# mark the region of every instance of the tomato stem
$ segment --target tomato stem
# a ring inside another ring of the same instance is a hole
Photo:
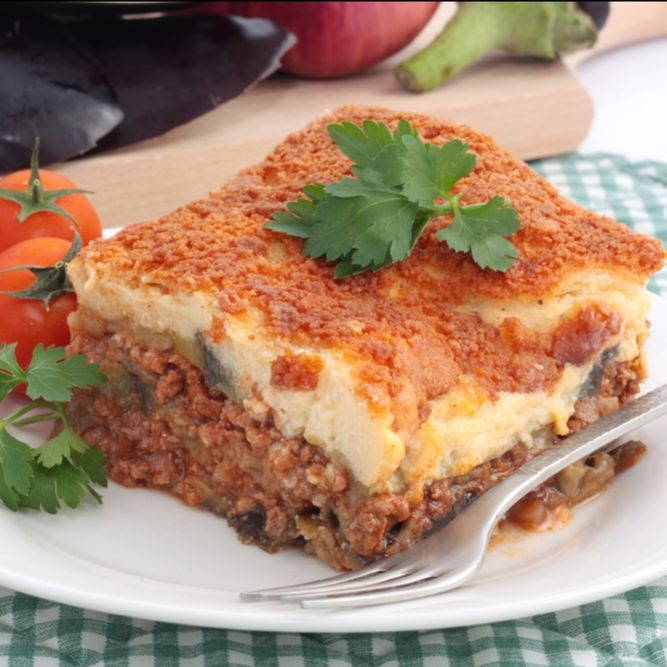
[[[55,203],[57,199],[66,195],[90,192],[79,188],[47,190],[43,187],[39,172],[39,140],[37,136],[31,158],[31,172],[27,190],[23,191],[4,188],[0,188],[0,197],[17,203],[20,208],[16,215],[17,221],[22,222],[32,215],[42,212],[51,212],[65,217],[73,223],[75,231],[79,231],[79,225],[70,213]]]
[[[41,204],[43,199],[42,194],[43,190],[39,173],[39,153],[40,141],[39,137],[36,137],[34,147],[31,156],[31,174],[28,189],[31,194],[32,200],[34,204]]]
[[[51,266],[44,267],[31,265],[13,267],[0,273],[22,270],[29,270],[35,277],[35,281],[28,287],[22,290],[1,293],[13,298],[43,301],[46,309],[48,310],[49,302],[58,295],[75,291],[66,273],[67,266],[77,255],[82,246],[80,235],[75,231],[75,235],[71,245],[65,257]]]

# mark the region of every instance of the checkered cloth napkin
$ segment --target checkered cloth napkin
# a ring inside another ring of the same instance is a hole
[[[113,665],[234,665],[332,667],[359,666],[406,667],[411,666],[564,665],[667,665],[667,576],[654,583],[613,598],[554,613],[500,623],[464,628],[414,632],[365,634],[294,634],[232,631],[197,628],[132,619],[83,610],[0,589],[0,666]],[[593,210],[612,216],[640,232],[657,235],[667,242],[667,165],[654,162],[631,162],[620,156],[601,154],[588,156],[574,155],[537,162],[532,165],[566,194]],[[667,270],[653,279],[650,286],[655,292],[667,291]]]

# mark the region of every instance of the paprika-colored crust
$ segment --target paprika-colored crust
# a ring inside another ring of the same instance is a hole
[[[527,392],[554,385],[561,373],[564,361],[554,353],[551,336],[540,336],[510,319],[497,327],[459,306],[477,300],[505,302],[550,297],[569,274],[596,268],[639,285],[662,266],[665,253],[659,240],[637,234],[611,219],[588,211],[562,197],[548,182],[522,162],[499,148],[491,138],[462,125],[449,124],[427,116],[349,105],[318,119],[302,131],[291,134],[260,163],[243,171],[207,199],[192,203],[158,220],[129,227],[110,240],[93,242],[77,259],[113,280],[138,288],[149,284],[167,294],[200,290],[217,295],[218,319],[250,307],[264,314],[263,328],[268,335],[310,348],[348,349],[356,361],[360,395],[378,401],[378,391],[389,398],[397,417],[409,403],[406,414],[424,416],[425,402],[446,392],[463,372],[476,374],[478,383],[493,395],[500,391]],[[333,264],[303,257],[301,240],[264,229],[264,223],[287,202],[301,197],[304,184],[331,181],[350,175],[350,163],[327,136],[326,124],[346,120],[359,124],[369,118],[394,126],[406,117],[425,141],[440,144],[455,138],[465,141],[478,158],[473,172],[457,184],[465,203],[480,202],[498,194],[507,197],[518,213],[522,228],[511,237],[521,257],[506,273],[480,269],[468,254],[456,253],[435,238],[435,232],[449,222],[447,218],[432,219],[409,259],[385,269],[341,280],[333,279]],[[602,334],[591,325],[591,334],[604,343]]]

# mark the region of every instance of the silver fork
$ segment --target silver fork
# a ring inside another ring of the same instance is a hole
[[[528,492],[569,465],[592,454],[614,440],[667,413],[667,384],[631,402],[537,456],[514,473],[485,493],[444,527],[406,551],[372,564],[358,571],[297,585],[240,593],[243,601],[277,600],[300,603],[303,608],[341,609],[396,602],[438,594],[460,586],[474,575],[482,565],[493,528],[507,511]]]

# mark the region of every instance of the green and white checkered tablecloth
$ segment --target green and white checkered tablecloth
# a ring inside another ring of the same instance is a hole
[[[0,666],[113,665],[198,665],[323,666],[344,667],[348,665],[394,667],[456,665],[667,665],[667,576],[652,584],[606,600],[563,611],[507,622],[465,628],[415,632],[344,635],[336,634],[296,634],[231,631],[188,627],[126,618],[83,610],[0,589]],[[541,161],[533,165],[563,192],[592,209],[613,216],[638,231],[659,236],[667,242],[667,165],[654,162],[631,162],[620,156],[601,154],[585,156],[575,155]],[[658,292],[667,290],[667,270],[651,281],[651,288]]]

